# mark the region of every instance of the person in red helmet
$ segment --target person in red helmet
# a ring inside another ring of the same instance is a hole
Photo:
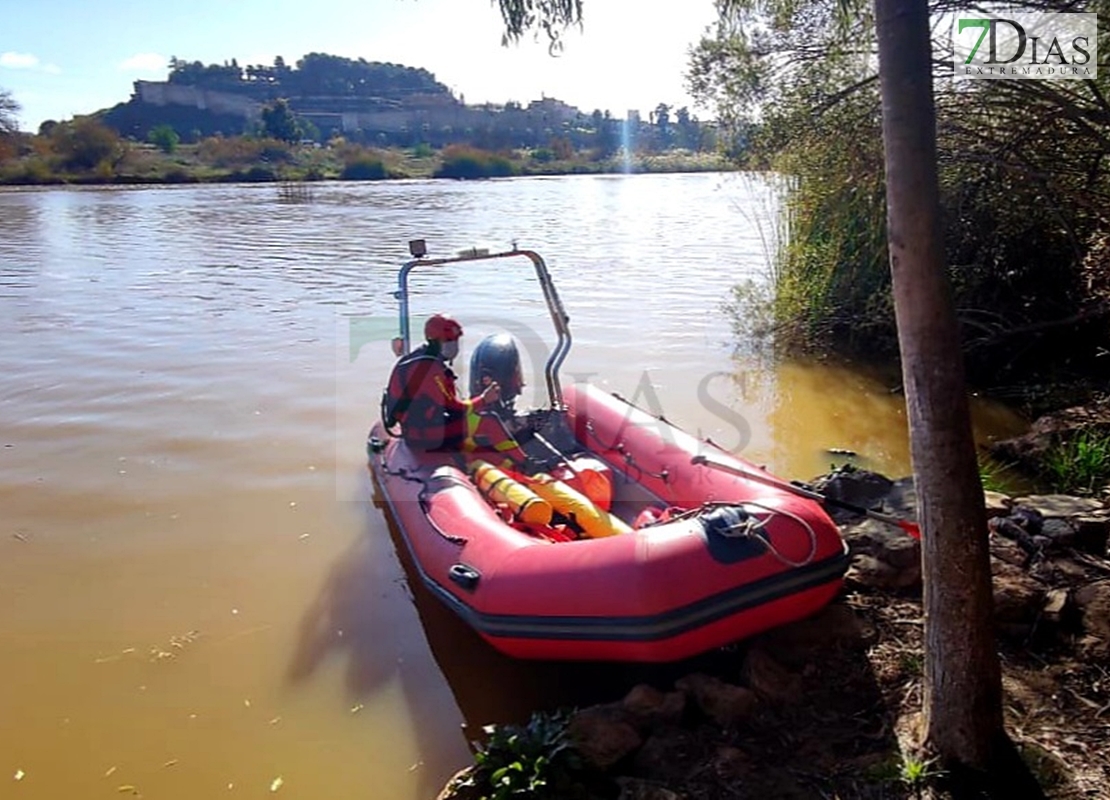
[[[435,314],[427,320],[424,330],[426,343],[400,359],[392,371],[383,404],[383,422],[388,430],[400,424],[401,434],[410,446],[424,451],[455,451],[470,452],[491,450],[519,466],[526,465],[526,455],[498,417],[481,412],[500,401],[500,386],[495,382],[491,383],[478,395],[469,399],[460,399],[457,389],[457,377],[449,365],[459,352],[459,340],[463,334],[462,326],[447,314]]]

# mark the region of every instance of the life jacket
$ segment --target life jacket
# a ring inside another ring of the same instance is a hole
[[[445,406],[433,388],[436,376],[442,377],[449,391],[454,394],[456,376],[438,357],[428,352],[428,346],[424,345],[401,358],[394,367],[382,399],[382,420],[387,429],[393,430],[399,423],[402,435],[408,443],[421,449],[454,448],[460,447],[465,436],[465,421],[462,415]]]

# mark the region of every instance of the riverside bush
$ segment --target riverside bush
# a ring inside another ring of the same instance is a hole
[[[513,164],[507,157],[466,145],[451,145],[443,150],[441,166],[434,172],[434,177],[469,179],[492,177],[505,177],[517,174]]]
[[[340,178],[344,180],[380,180],[388,177],[387,171],[384,164],[380,159],[369,156],[360,156],[345,165],[340,174]]]
[[[954,81],[940,58],[934,76],[938,139],[937,161],[946,259],[969,362],[969,376],[974,383],[1027,385],[1030,373],[1059,378],[1109,373],[1110,320],[1110,164],[1105,157],[1110,121],[1104,109],[1110,74],[1088,81]],[[799,349],[839,350],[883,358],[898,354],[887,254],[881,115],[873,51],[859,43],[875,41],[873,18],[863,0],[832,4],[817,0],[718,0],[718,26],[698,44],[691,56],[691,86],[702,101],[716,108],[723,140],[745,140],[745,158],[789,177],[781,203],[787,230],[773,259],[776,343]],[[937,20],[953,8],[946,0],[932,0]],[[1034,0],[1025,10],[1052,10],[1053,0]],[[1099,0],[1091,10],[1110,13],[1110,2]]]
[[[290,146],[275,139],[248,137],[227,137],[215,136],[203,139],[197,146],[197,157],[203,163],[222,168],[247,167],[261,161],[276,163],[282,163],[291,159]]]

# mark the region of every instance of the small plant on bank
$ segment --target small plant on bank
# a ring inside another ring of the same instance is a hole
[[[866,774],[867,779],[888,784],[901,784],[916,797],[920,797],[929,783],[944,777],[944,771],[938,767],[936,759],[923,759],[904,752],[898,752],[869,769]]]
[[[906,675],[915,678],[921,677],[924,673],[924,659],[921,653],[914,651],[905,651],[900,653],[898,662],[901,669]]]
[[[1090,495],[1099,491],[1110,482],[1110,432],[1087,429],[1080,432],[1073,437],[1054,446],[1045,453],[1043,464],[1043,473],[1054,491],[1066,493]]]
[[[475,743],[475,765],[464,785],[477,789],[483,800],[506,800],[510,798],[568,798],[578,796],[574,773],[582,766],[567,737],[568,714],[562,713],[548,714],[539,712],[534,714],[526,725],[493,725],[483,728],[488,737],[485,743]]]
[[[941,771],[936,766],[936,759],[923,760],[907,754],[903,754],[900,774],[900,778],[911,790],[918,791],[922,790],[928,781],[941,775]]]
[[[945,773],[938,765],[936,758],[925,759],[902,751],[898,756],[897,771],[897,780],[902,784],[916,797],[920,797],[929,784],[943,777]]]
[[[980,456],[978,463],[978,469],[981,484],[984,490],[1009,494],[1012,490],[1011,482],[1008,477],[1007,473],[1012,467],[1008,464],[1001,463],[987,456]]]

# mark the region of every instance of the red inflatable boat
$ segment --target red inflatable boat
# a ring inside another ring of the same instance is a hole
[[[686,658],[814,613],[835,596],[848,563],[846,546],[822,507],[764,471],[588,384],[561,388],[556,372],[571,344],[567,320],[541,257],[533,252],[471,253],[452,259],[424,259],[421,246],[401,271],[397,296],[401,303],[401,332],[394,351],[409,352],[407,277],[413,268],[517,256],[528,258],[537,271],[559,339],[544,369],[551,405],[537,434],[523,445],[550,471],[595,501],[608,535],[585,533],[574,513],[555,511],[549,525],[521,522],[520,506],[489,492],[457,454],[417,452],[378,422],[369,439],[370,469],[425,585],[499,651],[518,658],[662,662]],[[513,475],[525,486],[539,490],[527,475]]]

